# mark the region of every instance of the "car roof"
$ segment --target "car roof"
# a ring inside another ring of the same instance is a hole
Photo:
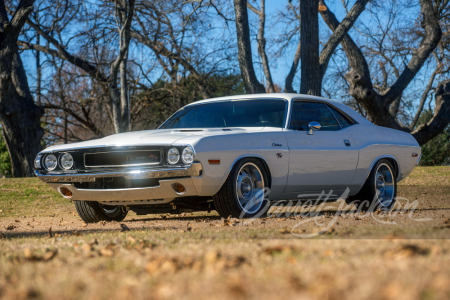
[[[218,101],[231,100],[251,100],[274,99],[282,99],[291,100],[297,98],[308,100],[318,100],[333,103],[337,103],[337,101],[321,97],[302,94],[288,93],[263,93],[259,94],[255,94],[237,95],[222,97],[211,98],[202,100],[196,101],[188,105],[193,105],[208,102]]]
[[[309,100],[325,102],[329,103],[346,113],[355,120],[360,123],[370,124],[370,122],[353,109],[342,103],[338,101],[322,97],[303,94],[289,93],[263,93],[259,94],[255,94],[237,95],[222,97],[212,98],[196,101],[189,104],[184,107],[187,107],[193,105],[218,101],[237,100],[263,100],[284,99],[290,101],[294,99]]]

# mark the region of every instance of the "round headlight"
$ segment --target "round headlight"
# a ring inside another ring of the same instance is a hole
[[[170,148],[167,155],[167,160],[169,164],[175,164],[179,161],[180,155],[178,149],[173,147],[174,148]]]
[[[182,160],[185,164],[189,164],[193,162],[194,160],[194,152],[192,148],[193,147],[188,146],[183,149],[181,158]]]
[[[65,153],[61,156],[60,160],[60,164],[62,168],[67,170],[73,167],[74,161],[72,155],[69,153]]]
[[[48,170],[52,170],[56,169],[57,165],[57,159],[55,155],[51,154],[50,154],[46,156],[44,161],[45,167]]]

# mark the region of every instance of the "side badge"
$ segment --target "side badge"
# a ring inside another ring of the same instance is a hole
[[[283,157],[282,153],[276,153],[277,158],[282,158]]]

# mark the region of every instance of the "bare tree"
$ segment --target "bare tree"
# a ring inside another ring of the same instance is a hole
[[[317,95],[320,96],[321,92],[320,67],[319,62],[319,36],[318,11],[318,0],[304,0],[300,2],[300,27],[301,59],[301,74],[300,93],[305,94]]]
[[[427,59],[437,46],[441,39],[442,33],[439,22],[441,18],[442,6],[438,5],[434,6],[431,0],[420,0],[420,5],[422,17],[421,24],[424,31],[422,39],[418,48],[413,51],[411,56],[404,69],[392,85],[380,93],[375,90],[369,70],[369,66],[363,53],[350,36],[346,34],[341,43],[349,61],[350,71],[344,76],[350,85],[350,93],[368,114],[370,118],[375,124],[407,131],[411,130],[397,121],[396,116],[390,108],[393,103],[401,97],[403,92],[419,71]],[[418,142],[422,145],[435,136],[445,128],[450,120],[450,103],[446,92],[447,83],[440,84],[441,89],[440,100],[436,96],[435,111],[432,119],[428,122],[426,126],[421,126],[411,132]],[[328,8],[320,12],[322,17],[328,26],[333,32],[340,25],[335,16]],[[320,0],[321,5],[326,6],[324,1]]]
[[[333,30],[333,34],[325,44],[323,49],[319,57],[319,29],[318,20],[319,0],[305,0],[300,2],[300,17],[301,55],[301,76],[300,93],[316,95],[320,96],[322,91],[322,84],[328,65],[330,59],[340,42],[351,28],[356,20],[363,11],[368,0],[357,0],[353,6],[341,23]],[[321,10],[327,8],[321,3]]]
[[[40,118],[43,114],[43,110],[35,104],[29,88],[27,79],[21,58],[18,52],[17,41],[20,33],[29,15],[33,9],[33,0],[23,0],[19,2],[17,8],[9,18],[4,1],[0,1],[0,122],[2,126],[2,133],[8,149],[11,159],[13,176],[17,177],[28,176],[32,176],[34,165],[34,159],[37,153],[40,149],[40,142],[43,135],[43,131],[40,125]]]
[[[109,109],[110,109],[115,132],[130,131],[129,100],[128,86],[126,77],[127,69],[128,53],[131,37],[131,23],[133,19],[134,11],[134,1],[116,0],[114,10],[119,42],[119,50],[117,56],[111,63],[108,74],[102,65],[106,62],[92,62],[86,57],[71,53],[65,43],[61,33],[65,26],[57,26],[58,22],[63,22],[66,26],[68,23],[67,18],[76,18],[76,15],[67,16],[66,11],[75,4],[63,0],[58,2],[64,12],[64,16],[59,17],[55,16],[54,20],[51,20],[51,24],[46,26],[37,24],[28,18],[27,23],[35,30],[37,34],[49,43],[45,46],[22,41],[17,42],[24,49],[29,49],[40,51],[66,61],[78,67],[83,70],[92,77],[92,79],[102,84],[105,93],[109,94],[110,100]],[[108,12],[109,7],[106,5],[104,13]],[[89,36],[91,34],[89,31],[82,34]],[[76,5],[81,6],[82,2]],[[94,18],[98,17],[98,13]]]
[[[261,57],[263,69],[267,83],[269,93],[274,93],[275,89],[270,69],[269,62],[266,51],[265,27],[266,18],[265,7],[265,0],[261,0],[260,6],[259,10],[250,3],[247,3],[248,8],[258,16],[259,20],[259,25],[257,41],[257,48],[259,56]]]
[[[265,88],[258,80],[255,73],[253,63],[251,46],[250,33],[248,20],[247,5],[247,0],[234,0],[234,6],[236,21],[236,28],[238,51],[238,59],[242,77],[244,82],[247,93],[265,93]]]
[[[114,129],[116,133],[123,132],[131,130],[130,117],[130,109],[127,78],[127,65],[129,48],[131,37],[131,24],[133,19],[135,0],[116,0],[115,9],[116,20],[119,33],[119,52],[116,59],[112,62],[109,73],[108,84],[111,95],[112,108]],[[120,90],[118,86],[117,79],[120,71]]]

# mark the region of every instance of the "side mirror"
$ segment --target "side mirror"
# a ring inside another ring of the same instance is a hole
[[[309,135],[313,135],[313,131],[320,130],[321,128],[321,124],[318,122],[313,121],[308,124],[309,131],[306,133]]]

